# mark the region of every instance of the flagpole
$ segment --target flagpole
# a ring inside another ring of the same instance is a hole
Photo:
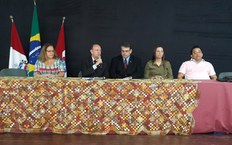
[[[10,15],[10,20],[11,18],[12,24],[14,22],[13,17],[14,16]]]

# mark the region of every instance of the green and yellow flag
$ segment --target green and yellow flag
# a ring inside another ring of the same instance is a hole
[[[35,63],[37,60],[41,50],[41,44],[39,28],[38,18],[37,13],[37,9],[35,1],[34,4],[34,9],[33,14],[32,25],[30,41],[29,59],[28,69],[29,73],[28,75],[30,76],[34,76],[34,67]]]

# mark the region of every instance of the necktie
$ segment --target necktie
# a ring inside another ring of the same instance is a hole
[[[128,63],[127,65],[127,61],[128,60],[124,59],[124,68],[127,69]]]
[[[96,64],[96,62],[98,61],[94,60],[93,63]]]

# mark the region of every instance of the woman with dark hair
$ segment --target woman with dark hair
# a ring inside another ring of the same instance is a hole
[[[154,50],[152,58],[152,60],[149,60],[146,64],[144,74],[144,78],[149,79],[173,79],[173,75],[171,65],[169,61],[165,60],[164,49],[161,47],[156,47]]]
[[[44,44],[41,51],[38,59],[35,64],[34,75],[36,77],[64,77],[65,69],[65,65],[64,63],[60,61],[60,59],[54,49],[53,45],[47,43],[45,44]]]

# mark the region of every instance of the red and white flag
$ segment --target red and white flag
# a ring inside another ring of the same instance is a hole
[[[11,37],[10,51],[9,58],[9,68],[18,68],[26,70],[27,68],[27,62],[28,62],[23,49],[20,38],[19,37],[16,27],[16,26],[13,20],[13,17],[11,17],[12,22]]]
[[[65,17],[63,17],[63,19],[61,27],[58,38],[56,46],[56,50],[57,54],[62,62],[64,63],[65,67],[65,72],[66,70],[65,74],[65,77],[67,77],[67,72],[66,67],[65,56],[66,58],[65,53],[65,43],[64,28],[64,23]]]

